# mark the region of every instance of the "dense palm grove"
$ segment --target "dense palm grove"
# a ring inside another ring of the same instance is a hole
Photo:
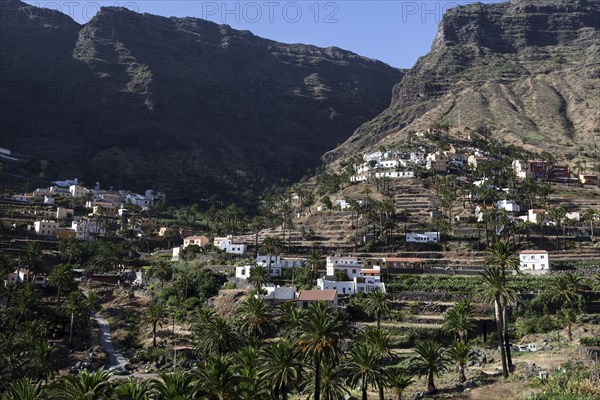
[[[156,378],[112,380],[110,372],[81,370],[77,375],[58,377],[55,357],[57,349],[48,339],[66,332],[61,344],[72,347],[74,339],[84,340],[89,331],[90,314],[101,307],[100,300],[94,291],[83,293],[73,285],[71,266],[67,262],[55,268],[49,279],[54,294],[49,296],[30,283],[16,287],[8,285],[2,292],[2,323],[0,339],[3,399],[287,399],[291,396],[326,400],[343,399],[353,392],[366,400],[373,391],[382,399],[392,394],[401,400],[404,389],[422,376],[427,381],[427,393],[436,393],[436,377],[447,371],[456,371],[459,386],[467,380],[467,366],[473,354],[477,312],[469,301],[460,301],[445,313],[443,327],[445,339],[422,339],[415,342],[414,355],[404,359],[395,354],[393,333],[382,325],[382,320],[391,318],[390,299],[379,291],[355,298],[346,313],[319,301],[303,309],[292,302],[275,306],[260,298],[261,286],[268,282],[267,269],[258,267],[251,280],[256,289],[239,305],[233,318],[220,316],[200,303],[187,317],[192,325],[194,356]],[[496,325],[495,337],[502,360],[502,373],[506,379],[514,370],[510,342],[512,310],[519,302],[533,309],[543,302],[545,311],[554,310],[555,329],[566,327],[571,341],[571,328],[585,311],[586,291],[599,284],[572,273],[562,274],[548,279],[546,287],[530,302],[524,302],[510,285],[518,266],[514,248],[508,242],[498,241],[490,248],[486,269],[481,275],[482,283],[473,296],[493,306]],[[191,298],[198,295],[198,281],[188,286],[185,273],[174,271],[171,265],[159,261],[151,270],[162,291],[147,308],[142,322],[151,328],[155,348],[157,326],[167,323],[172,297]],[[306,268],[320,269],[322,257],[313,250]],[[374,325],[357,325],[356,308],[374,321]],[[599,394],[592,389],[584,400]]]

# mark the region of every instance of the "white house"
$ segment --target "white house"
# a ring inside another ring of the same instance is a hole
[[[520,252],[520,270],[528,273],[537,274],[542,274],[548,272],[550,269],[550,260],[548,252],[544,250],[525,250]]]
[[[362,155],[365,162],[368,162],[374,160],[378,161],[381,160],[383,154],[381,153],[383,152],[374,152],[374,153]]]
[[[344,199],[339,199],[335,201],[335,205],[339,207],[340,207],[341,210],[345,210],[349,208],[350,208],[350,204]]]
[[[362,266],[362,262],[356,257],[335,256],[331,256],[326,258],[326,276],[335,276],[335,272],[339,270],[343,270],[347,272],[349,278],[359,277]]]
[[[39,221],[34,221],[34,230],[37,235],[50,236],[54,237],[57,233],[59,228],[59,224],[55,221],[51,220],[43,220]]]
[[[508,212],[520,212],[520,207],[515,201],[509,200],[501,200],[497,202],[497,207]]]
[[[235,267],[235,277],[238,279],[247,280],[250,275],[251,270],[257,266],[254,265],[247,265],[243,266]],[[281,264],[272,264],[270,268],[270,277],[282,277],[282,269]]]
[[[76,240],[87,240],[91,241],[96,240],[97,237],[105,236],[106,230],[105,228],[101,226],[99,221],[84,220],[72,221],[71,227],[76,233]]]
[[[413,243],[427,243],[431,242],[434,243],[438,243],[439,239],[439,232],[427,232],[423,233],[406,233],[406,242]]]
[[[376,172],[375,175],[378,178],[386,177],[395,179],[398,178],[414,178],[414,171],[392,171]]]
[[[69,186],[69,192],[72,197],[77,198],[86,196],[90,191],[86,188],[82,186],[75,184]]]
[[[545,218],[546,213],[544,209],[529,209],[528,212],[527,218],[529,222],[536,224],[541,224],[545,220],[544,216]]]
[[[375,277],[356,277],[349,281],[339,281],[323,279],[318,279],[317,283],[319,290],[336,290],[338,295],[353,295],[359,293],[368,293],[378,289],[385,292],[385,284]]]
[[[265,286],[262,288],[266,291],[266,295],[263,296],[264,299],[269,300],[280,301],[284,301],[295,300],[296,294],[296,287],[294,286],[287,287],[275,286]]]
[[[54,205],[55,203],[54,197],[50,196],[45,196],[44,200],[44,204],[49,205]]]
[[[227,245],[232,243],[232,235],[228,235],[224,237],[215,237],[213,241],[213,245],[218,248],[222,249]]]
[[[78,184],[78,178],[75,178],[71,180],[68,179],[63,181],[53,181],[52,184],[61,187],[71,187],[69,186]]]
[[[55,216],[56,216],[57,219],[63,219],[70,215],[72,216],[73,214],[73,209],[69,209],[64,207],[57,207]]]

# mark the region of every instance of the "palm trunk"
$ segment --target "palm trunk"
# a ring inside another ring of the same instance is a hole
[[[567,325],[568,337],[569,341],[570,341],[574,340],[572,338],[572,325],[570,323]]]
[[[56,302],[58,308],[60,304],[61,285],[58,285],[57,290],[58,294],[57,292],[57,297]]]
[[[384,388],[382,384],[380,384],[378,390],[379,388],[379,400],[385,400],[384,395]]]
[[[315,383],[314,396],[314,400],[320,400],[321,384],[321,365],[320,355],[315,356]]]
[[[428,374],[428,393],[435,393],[436,390],[434,382],[434,376],[433,371],[429,371]]]
[[[72,348],[73,343],[73,339],[74,323],[74,312],[72,312],[71,315],[70,325],[69,336],[69,344]]]
[[[592,216],[590,220],[590,228],[591,234],[590,236],[591,242],[594,242],[594,229],[593,222],[594,216]]]
[[[287,389],[285,385],[282,385],[281,391],[282,393],[282,398],[283,400],[287,400],[288,398]]]
[[[463,365],[459,365],[458,370],[458,379],[459,383],[464,383],[466,380],[465,372],[465,368]]]
[[[504,305],[502,310],[503,314],[503,323],[504,345],[506,354],[506,358],[508,367],[510,373],[514,372],[514,366],[512,362],[512,359],[510,347],[510,343],[508,329],[507,306],[508,305]]]
[[[502,363],[503,376],[506,380],[508,377],[508,371],[506,361],[506,357],[504,349],[503,336],[502,332],[503,322],[502,314],[500,304],[500,300],[497,295],[494,303],[495,309],[496,322],[499,350],[500,350]]]
[[[363,385],[361,389],[362,399],[363,400],[368,400],[367,394],[367,390],[366,386]]]
[[[153,347],[156,348],[156,332],[157,324],[155,321],[153,324],[153,329],[152,333],[153,337]]]

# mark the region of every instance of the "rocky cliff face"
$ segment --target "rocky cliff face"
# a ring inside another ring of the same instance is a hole
[[[453,8],[444,16],[429,54],[421,58],[394,89],[390,107],[377,117],[359,128],[344,144],[325,157],[330,160],[375,146],[403,142],[410,130],[424,130],[438,123],[448,124],[458,131],[483,130],[500,139],[524,145],[534,150],[548,150],[567,157],[599,151],[600,133],[600,0],[515,0],[507,3],[475,4]]]
[[[403,78],[403,72],[387,65],[337,48],[319,48],[302,44],[287,45],[261,38],[247,32],[193,18],[167,18],[110,7],[104,8],[85,25],[79,25],[63,14],[30,6],[15,0],[2,0],[2,17],[0,21],[0,71],[4,89],[1,93],[0,125],[2,144],[50,161],[65,168],[56,172],[82,175],[89,180],[98,180],[115,185],[151,186],[166,191],[172,199],[188,199],[221,192],[232,186],[253,187],[263,186],[284,177],[295,180],[309,168],[319,165],[321,155],[343,141],[359,126],[375,116],[389,105],[392,86]]]

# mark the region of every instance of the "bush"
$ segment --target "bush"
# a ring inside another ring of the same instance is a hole
[[[583,337],[579,339],[581,345],[586,346],[600,346],[600,338],[598,337]]]
[[[518,318],[516,321],[515,328],[517,337],[521,337],[528,334],[541,333],[545,333],[550,332],[557,329],[557,324],[556,320],[553,316],[547,315],[540,316],[531,316]]]

